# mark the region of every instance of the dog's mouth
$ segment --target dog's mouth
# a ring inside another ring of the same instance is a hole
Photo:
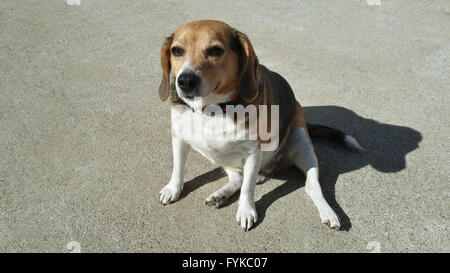
[[[218,88],[220,86],[221,82],[218,82],[216,86],[213,90],[212,92],[215,92]]]
[[[185,94],[184,93],[183,98],[190,100],[192,100],[197,96],[191,95],[189,95]],[[219,88],[219,87],[221,83],[222,82],[218,82],[214,89],[208,94],[213,93]]]

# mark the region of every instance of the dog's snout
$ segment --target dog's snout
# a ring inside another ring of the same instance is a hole
[[[185,92],[189,92],[193,90],[198,86],[200,82],[200,78],[194,74],[192,73],[182,73],[178,78],[178,86]]]

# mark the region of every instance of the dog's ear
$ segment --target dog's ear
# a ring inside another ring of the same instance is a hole
[[[170,74],[171,70],[170,55],[170,47],[172,43],[173,37],[173,35],[169,36],[171,37],[166,38],[165,42],[162,47],[161,50],[161,64],[163,71],[162,77],[159,89],[159,96],[161,101],[166,101],[169,95],[170,85]]]
[[[239,52],[240,58],[239,86],[239,91],[241,96],[246,102],[250,103],[256,99],[258,95],[257,71],[258,65],[258,60],[252,45],[248,37],[243,33],[236,31],[235,34],[239,45],[237,51]]]

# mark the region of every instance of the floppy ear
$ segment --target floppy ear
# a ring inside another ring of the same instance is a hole
[[[166,38],[165,42],[162,47],[161,50],[161,64],[163,71],[162,77],[159,89],[159,96],[161,101],[166,101],[169,95],[170,85],[170,74],[171,70],[170,55],[170,47],[172,43],[173,35],[169,36],[171,37]]]
[[[245,101],[249,103],[255,100],[258,95],[257,71],[258,65],[258,60],[254,51],[253,47],[248,38],[245,34],[238,31],[236,31],[235,34],[238,40],[239,45],[238,52],[240,52],[240,58],[239,87],[239,91],[241,96]]]

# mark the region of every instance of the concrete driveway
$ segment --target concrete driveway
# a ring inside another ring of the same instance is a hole
[[[1,0],[0,8],[0,252],[372,252],[449,252],[450,181],[449,177],[450,71],[450,7],[447,1],[381,1],[381,6],[369,6],[365,0],[341,1],[108,1],[81,0],[80,5],[68,5],[65,0],[50,1]],[[184,194],[179,202],[164,207],[159,204],[159,190],[167,183],[171,173],[169,103],[160,103],[157,92],[161,74],[159,52],[164,38],[185,22],[207,18],[221,20],[248,34],[262,63],[281,74],[289,81],[309,120],[341,129],[355,136],[365,148],[365,152],[356,153],[325,141],[314,141],[321,166],[321,181],[326,197],[344,222],[343,231],[334,231],[321,224],[317,211],[304,190],[304,177],[296,170],[287,170],[256,188],[256,198],[260,221],[256,228],[244,234],[234,219],[237,208],[236,197],[222,209],[212,209],[203,204],[205,197],[226,182],[223,172],[195,153],[189,155]]]

